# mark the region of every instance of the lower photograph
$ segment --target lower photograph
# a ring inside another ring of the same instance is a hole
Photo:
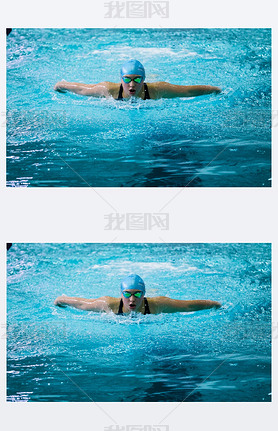
[[[7,401],[12,402],[250,402],[271,402],[271,243],[30,243],[8,243],[7,248]]]

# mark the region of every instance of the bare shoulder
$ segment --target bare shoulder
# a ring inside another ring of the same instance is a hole
[[[101,84],[105,86],[110,96],[111,96],[115,99],[119,98],[118,97],[119,92],[120,88],[120,84],[118,83],[114,83],[105,81],[102,83]]]
[[[151,98],[156,99],[171,97],[176,93],[181,86],[179,86],[169,83],[165,81],[158,81],[147,85],[148,86],[150,95]]]
[[[167,86],[171,85],[171,84],[165,81],[157,81],[153,83],[148,83],[148,87],[150,86],[155,89],[159,89],[164,87]]]
[[[119,88],[119,84],[113,83],[108,81],[104,81],[97,84],[89,85],[92,96],[94,94],[101,96],[107,97],[112,96],[114,97],[114,95]]]
[[[118,311],[119,306],[120,302],[120,298],[110,297],[111,296],[106,296],[98,299],[102,300],[101,299],[105,300],[105,301],[109,308],[112,312],[117,313]]]
[[[165,88],[164,87],[163,83],[164,84],[166,83],[162,82],[158,82],[160,81],[152,83],[147,83],[148,91],[149,89],[149,94],[151,99],[157,99],[161,98],[161,89]]]
[[[151,314],[157,314],[162,312],[164,304],[165,305],[169,300],[170,302],[170,298],[163,296],[155,296],[157,297],[147,298]]]

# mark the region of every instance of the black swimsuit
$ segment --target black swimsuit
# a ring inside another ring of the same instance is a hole
[[[147,85],[148,84],[144,83],[144,96],[143,100],[145,100],[150,99],[150,97]],[[121,83],[118,96],[119,97],[115,100],[123,100],[123,87]]]
[[[150,311],[148,303],[147,298],[144,298],[144,302],[145,308],[144,315],[149,314],[151,314]],[[122,298],[121,298],[119,306],[119,309],[117,315],[121,315],[125,314],[123,312],[123,302]]]

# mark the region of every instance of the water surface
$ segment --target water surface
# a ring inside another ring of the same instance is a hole
[[[14,29],[7,39],[7,186],[142,187],[231,187],[270,187],[271,172],[271,29]],[[185,85],[202,84],[219,86],[224,91],[219,95],[208,95],[199,97],[127,102],[86,97],[72,94],[60,94],[53,91],[54,84],[62,79],[72,82],[97,83],[103,81],[119,82],[119,68],[130,56],[139,59],[145,65],[147,82],[162,81]]]
[[[8,253],[7,279],[8,283],[7,300],[8,310],[7,401],[133,401],[208,402],[231,401],[266,402],[271,400],[271,253],[270,244],[14,244]],[[163,295],[178,299],[208,299],[220,301],[224,306],[220,309],[195,312],[139,316],[134,318],[57,307],[53,305],[54,298],[62,294],[81,297],[118,296],[121,278],[133,272],[140,274],[146,283],[147,297]]]

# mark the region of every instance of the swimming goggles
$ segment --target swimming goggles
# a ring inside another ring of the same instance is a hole
[[[134,81],[136,83],[141,83],[143,79],[143,77],[137,77],[133,79],[125,76],[122,77],[122,78],[124,82],[125,83],[127,83],[125,84],[132,82],[130,81]]]
[[[129,298],[134,295],[137,298],[141,298],[143,294],[143,292],[141,291],[135,292],[134,294],[129,292],[124,291],[122,292],[125,298]]]

